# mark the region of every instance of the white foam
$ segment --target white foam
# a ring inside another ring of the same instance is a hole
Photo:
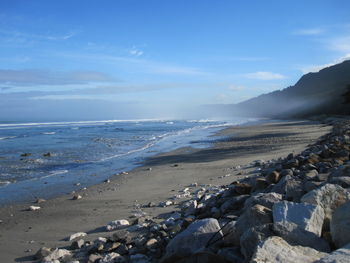
[[[4,140],[16,138],[16,136],[9,136],[5,137],[0,137],[0,140]]]
[[[44,132],[41,134],[48,135],[53,135],[57,133],[55,132]]]

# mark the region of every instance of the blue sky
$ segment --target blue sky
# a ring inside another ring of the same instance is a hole
[[[155,118],[172,118],[196,115],[197,106],[208,104],[235,103],[261,94],[292,85],[305,73],[339,62],[350,57],[350,1],[300,1],[263,1],[165,0],[67,1],[5,0],[0,2],[0,120],[10,121],[23,120],[37,120]]]

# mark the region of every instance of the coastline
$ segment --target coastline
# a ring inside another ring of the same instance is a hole
[[[217,140],[213,147],[204,149],[182,148],[149,158],[142,166],[133,170],[128,174],[111,177],[111,182],[93,186],[79,193],[83,198],[79,200],[71,200],[72,194],[61,196],[40,204],[42,209],[35,211],[26,211],[31,203],[0,207],[1,220],[0,229],[0,251],[4,262],[31,260],[31,256],[42,246],[53,247],[61,247],[69,244],[65,239],[68,235],[81,231],[88,233],[87,240],[93,240],[100,236],[107,236],[103,228],[108,222],[118,219],[128,219],[135,208],[135,203],[143,205],[149,202],[161,202],[176,194],[180,190],[192,183],[220,185],[229,184],[240,177],[250,175],[253,168],[248,165],[256,159],[270,160],[285,156],[292,152],[297,153],[301,151],[309,144],[315,142],[321,136],[329,132],[332,127],[308,121],[285,121],[248,126],[235,126],[224,129],[217,134],[221,136],[226,136],[225,140]],[[173,210],[174,206],[164,208],[154,207],[145,209],[148,215],[155,217]],[[241,169],[235,168],[241,165]]]

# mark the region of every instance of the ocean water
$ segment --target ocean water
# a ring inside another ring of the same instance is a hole
[[[0,123],[0,204],[11,203],[28,200],[38,197],[49,198],[101,182],[114,174],[130,170],[139,165],[148,157],[182,147],[189,146],[196,148],[208,147],[214,133],[226,126],[247,122],[246,118],[227,121],[199,120],[184,121],[174,120],[169,121],[153,120],[140,120],[120,121],[116,120],[104,121],[68,122],[34,123]]]

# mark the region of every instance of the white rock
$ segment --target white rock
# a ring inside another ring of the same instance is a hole
[[[65,249],[57,249],[56,247],[56,249],[52,251],[49,255],[43,258],[43,261],[50,261],[57,260],[66,256],[72,255],[71,254],[71,252]]]
[[[77,232],[77,233],[70,235],[69,240],[70,241],[74,240],[75,239],[85,237],[87,234],[83,232]]]
[[[29,206],[29,210],[32,211],[40,210],[42,208],[38,206]]]
[[[310,263],[315,261],[327,255],[326,253],[320,252],[314,249],[306,247],[298,246],[291,246],[285,241],[281,238],[276,236],[272,236],[260,244],[257,248],[250,262],[253,263],[300,263],[298,262],[306,263]]]
[[[223,235],[220,229],[220,226],[217,220],[213,218],[208,218],[200,220],[194,222],[190,225],[185,230],[174,237],[168,244],[166,248],[166,253],[163,259],[166,260],[170,260],[175,257],[180,258],[189,256],[193,254],[201,249],[205,248],[205,247],[210,239],[212,243],[213,242],[221,239]]]
[[[281,202],[273,204],[273,222],[276,223],[290,222],[296,224],[303,229],[310,232],[314,233],[318,236],[320,236],[322,231],[322,227],[324,218],[324,212],[322,207],[310,204],[304,203],[296,203],[285,201]]]
[[[350,243],[345,246],[332,252],[330,255],[326,256],[315,262],[316,263],[349,263],[350,261]]]
[[[165,207],[169,206],[173,204],[173,202],[169,200],[167,200],[167,201],[159,203],[160,208],[161,207]]]
[[[112,253],[106,254],[103,258],[99,260],[99,263],[115,263],[117,259],[117,258],[121,257],[121,255],[117,253],[113,252]]]
[[[339,248],[344,246],[350,242],[350,201],[347,202],[335,210],[332,220],[330,224],[330,228],[332,237],[332,239],[336,247]]]
[[[301,202],[303,202],[321,206],[324,209],[327,228],[329,227],[329,223],[331,220],[333,212],[341,205],[350,200],[350,192],[338,185],[331,184],[327,184],[306,194],[301,198]]]
[[[190,200],[186,202],[182,205],[182,210],[184,211],[185,215],[186,216],[194,214],[196,210],[197,206],[198,205],[196,200]]]
[[[130,224],[127,220],[123,219],[119,220],[116,220],[109,223],[106,227],[107,231],[111,231],[121,229],[126,227],[130,225]]]

